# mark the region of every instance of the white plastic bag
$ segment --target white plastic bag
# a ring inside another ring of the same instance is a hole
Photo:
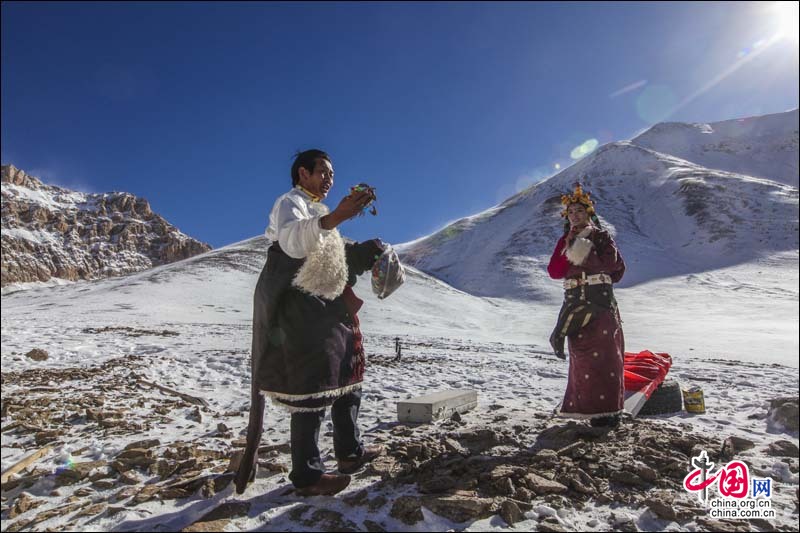
[[[383,299],[387,297],[405,282],[405,271],[401,263],[397,254],[390,244],[386,244],[383,253],[376,261],[372,268],[372,288],[373,292],[379,299]]]

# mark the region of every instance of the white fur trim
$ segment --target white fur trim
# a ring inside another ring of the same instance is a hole
[[[320,242],[314,250],[306,257],[305,261],[294,278],[292,285],[312,295],[332,300],[341,295],[346,285],[348,274],[344,242],[338,231],[334,229],[322,237]]]
[[[321,407],[317,408],[309,407],[295,407],[289,406],[278,401],[272,398],[272,404],[277,407],[287,412],[292,413],[315,412],[325,411],[327,407]]]
[[[330,398],[338,397],[359,389],[362,387],[362,383],[358,383],[352,385],[318,393],[303,395],[293,395],[261,390],[260,394],[271,399],[274,405],[290,413],[299,412],[317,412],[326,410],[326,406],[318,407],[307,407],[291,406],[281,402],[281,400],[294,401],[300,401],[313,399]]]
[[[579,233],[571,246],[566,249],[566,257],[571,264],[578,266],[582,264],[588,256],[593,246],[592,241],[586,238],[591,234],[593,228],[592,226],[588,226]]]
[[[336,397],[346,394],[362,387],[362,383],[360,382],[354,384],[317,393],[297,395],[261,390],[260,393],[264,396],[281,400],[294,401],[292,402],[314,399]]]

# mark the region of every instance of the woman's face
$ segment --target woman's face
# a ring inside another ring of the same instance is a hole
[[[580,227],[588,224],[589,216],[585,206],[579,203],[575,203],[568,206],[567,211],[567,216],[571,226],[574,227]]]

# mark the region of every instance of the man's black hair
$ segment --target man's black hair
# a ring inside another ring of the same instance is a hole
[[[317,149],[309,149],[295,154],[295,159],[291,169],[292,186],[296,186],[299,181],[299,171],[300,167],[307,169],[310,173],[314,173],[317,159],[323,159],[331,162],[330,156],[324,151]]]

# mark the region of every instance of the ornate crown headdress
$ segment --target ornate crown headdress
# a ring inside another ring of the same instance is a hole
[[[595,215],[594,204],[590,198],[590,193],[584,192],[580,183],[575,183],[573,194],[565,194],[561,196],[561,202],[564,208],[561,214],[562,218],[567,216],[567,209],[570,204],[579,203],[586,207],[587,212],[590,216]]]

